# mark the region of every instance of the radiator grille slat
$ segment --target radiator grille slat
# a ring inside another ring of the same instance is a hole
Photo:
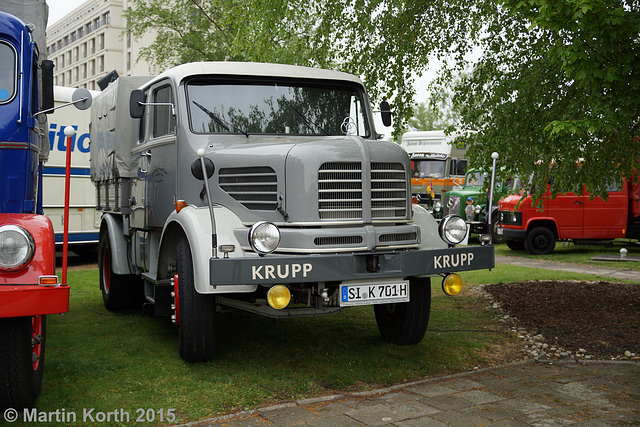
[[[253,210],[276,210],[277,206],[277,176],[274,170],[270,167],[243,167],[239,168],[222,168],[219,172],[219,184],[220,188],[248,209]]]
[[[318,174],[318,210],[320,219],[329,220],[349,219],[356,220],[363,218],[363,205],[362,165],[358,163],[346,163],[335,162],[322,164]],[[408,197],[406,179],[406,171],[401,163],[371,163],[371,202],[373,219],[398,220],[405,219],[408,211],[407,201]]]
[[[408,208],[407,203],[408,198],[406,180],[406,173],[402,164],[396,163],[372,163],[371,168],[371,185],[372,219],[402,219],[406,217]]]
[[[334,162],[321,165],[318,175],[318,210],[320,219],[327,220],[362,219],[362,172],[360,163],[342,163]]]

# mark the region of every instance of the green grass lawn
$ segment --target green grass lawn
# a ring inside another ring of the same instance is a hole
[[[130,413],[132,423],[142,409],[155,411],[154,425],[159,424],[159,411],[175,410],[176,422],[189,422],[229,412],[287,400],[313,397],[343,391],[367,390],[427,377],[468,370],[484,363],[482,350],[515,339],[503,331],[504,327],[478,297],[468,293],[455,297],[444,296],[436,278],[432,282],[433,300],[429,330],[421,344],[414,346],[398,346],[386,343],[379,336],[371,307],[352,308],[328,317],[274,320],[240,312],[223,312],[219,317],[219,351],[214,361],[206,364],[186,364],[179,358],[177,330],[166,318],[146,317],[134,310],[123,315],[113,315],[104,308],[98,286],[98,271],[70,271],[68,281],[72,287],[69,312],[64,315],[49,315],[44,384],[37,405],[39,411],[57,411],[76,412],[81,419],[83,409],[94,409],[94,413],[121,410]],[[468,285],[536,279],[595,279],[590,276],[499,265],[492,271],[465,272],[461,275]]]
[[[547,255],[531,255],[524,251],[514,251],[509,249],[505,244],[496,245],[496,255],[515,256],[544,260],[573,263],[587,264],[593,266],[599,266],[631,269],[640,270],[640,262],[612,262],[592,261],[590,258],[601,255],[611,255],[619,257],[620,253],[620,249],[624,248],[628,250],[627,257],[640,257],[640,245],[636,240],[617,239],[612,246],[591,246],[575,245],[572,243],[557,243],[553,252]]]

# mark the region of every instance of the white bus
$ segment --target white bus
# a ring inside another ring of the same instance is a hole
[[[100,220],[95,208],[95,188],[90,179],[89,164],[90,139],[89,135],[90,109],[82,111],[74,108],[62,108],[48,115],[50,152],[49,159],[44,165],[43,184],[43,206],[45,215],[51,219],[54,228],[56,244],[62,244],[63,240],[64,187],[66,158],[66,138],[63,131],[66,126],[72,126],[77,130],[71,141],[71,172],[69,226],[69,249],[79,255],[89,255],[96,254]],[[54,91],[55,107],[70,102],[74,88],[55,86]],[[90,91],[94,97],[99,91]]]

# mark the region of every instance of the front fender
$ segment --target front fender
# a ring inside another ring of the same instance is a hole
[[[5,225],[16,225],[24,229],[32,236],[35,246],[35,250],[32,260],[24,267],[17,271],[3,272],[0,275],[0,284],[38,284],[38,276],[55,274],[55,238],[52,224],[49,218],[43,215],[25,214],[0,214],[0,226]]]
[[[199,207],[187,206],[178,212],[173,211],[166,220],[161,238],[158,265],[158,280],[170,279],[168,272],[173,270],[166,267],[171,264],[175,265],[176,255],[176,245],[182,235],[186,236],[191,250],[193,261],[195,286],[198,293],[208,294],[223,293],[253,292],[257,287],[256,285],[247,285],[229,286],[222,289],[211,285],[210,275],[216,273],[210,270],[210,259],[212,255],[212,229],[209,211],[207,207]],[[245,256],[232,230],[243,227],[242,221],[230,210],[217,205],[214,209],[218,248],[222,245],[234,245],[235,250],[227,255],[232,258]]]

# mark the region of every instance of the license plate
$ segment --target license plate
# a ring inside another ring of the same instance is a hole
[[[340,296],[341,294],[340,306],[353,306],[405,302],[409,302],[409,282],[401,280],[397,281],[384,283],[343,283],[340,287]]]

